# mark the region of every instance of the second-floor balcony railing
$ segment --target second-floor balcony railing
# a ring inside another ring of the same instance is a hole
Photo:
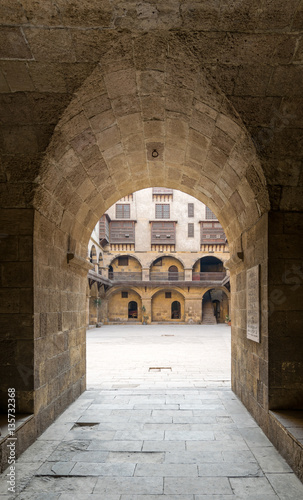
[[[149,275],[149,280],[153,282],[160,281],[160,282],[167,281],[189,281],[212,282],[222,282],[227,276],[226,272],[193,272],[191,280],[188,276],[185,280],[185,272],[150,272]],[[108,277],[111,281],[118,282],[144,281],[148,280],[148,277],[144,277],[141,271],[137,272],[113,272],[108,272]]]
[[[170,271],[166,272],[150,272],[150,281],[184,281],[185,277],[185,273],[183,272],[177,272]]]
[[[142,281],[142,273],[141,271],[139,272],[109,272],[108,275],[109,279],[113,281]]]
[[[221,281],[225,278],[226,274],[226,272],[222,271],[224,272],[193,272],[192,275],[192,280],[195,281]]]

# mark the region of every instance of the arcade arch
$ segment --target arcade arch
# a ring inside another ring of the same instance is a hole
[[[163,289],[153,294],[152,299],[151,305],[152,315],[152,322],[176,322],[183,322],[185,318],[184,296],[178,291],[175,289],[171,288],[167,290]]]

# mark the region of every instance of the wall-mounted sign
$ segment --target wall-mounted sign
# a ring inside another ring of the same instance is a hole
[[[256,342],[260,342],[260,309],[259,286],[259,265],[257,265],[248,270],[247,271],[247,338]]]

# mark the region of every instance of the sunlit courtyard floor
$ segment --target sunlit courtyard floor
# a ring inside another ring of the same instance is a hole
[[[230,328],[224,325],[212,326],[158,325],[148,326],[127,325],[123,326],[107,326],[87,331],[87,391],[60,416],[56,421],[17,461],[17,496],[8,495],[5,473],[0,480],[0,498],[15,498],[22,500],[244,500],[303,500],[303,486],[230,389]]]
[[[130,325],[118,326],[114,325],[87,331],[87,388],[107,388],[119,386],[125,387],[130,385],[144,387],[159,388],[186,387],[190,388],[203,387],[230,387],[230,364],[231,354],[230,328],[224,324],[218,326],[196,325]]]

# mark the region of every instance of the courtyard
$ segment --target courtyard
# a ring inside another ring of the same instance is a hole
[[[8,495],[5,472],[0,478],[0,499],[37,500],[157,500],[161,498],[169,500],[301,500],[303,496],[303,485],[278,453],[230,388],[230,327],[223,325],[212,326],[164,325],[140,326],[139,325],[105,326],[87,331],[87,389],[37,440],[18,460],[16,466],[16,494]]]

